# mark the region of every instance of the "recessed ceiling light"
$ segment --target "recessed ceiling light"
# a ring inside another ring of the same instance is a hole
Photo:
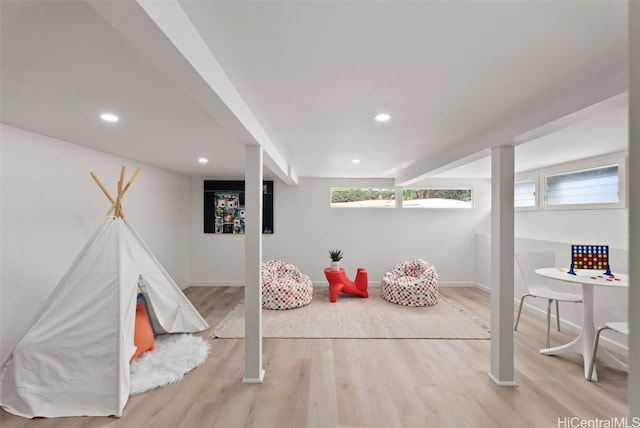
[[[105,113],[100,115],[101,119],[108,122],[118,122],[119,118],[117,115],[109,113]]]
[[[206,164],[208,161],[208,159],[203,157],[202,157],[198,159],[198,162],[202,164]]]
[[[351,163],[352,162],[354,164],[359,164],[360,162],[360,160],[358,159],[352,159]]]
[[[374,117],[376,121],[381,122],[386,122],[390,120],[391,116],[390,114],[386,113],[379,113]]]

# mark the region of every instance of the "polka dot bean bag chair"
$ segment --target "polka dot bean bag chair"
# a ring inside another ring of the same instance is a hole
[[[411,261],[407,261],[400,263],[384,274],[381,283],[381,291],[383,299],[396,304],[407,306],[429,306],[437,303],[438,295],[438,275],[435,267],[426,261],[421,259]]]
[[[279,260],[272,260],[262,265],[262,308],[267,309],[279,310],[296,308],[310,304],[313,296],[313,288],[312,283],[308,275],[301,273],[297,267],[290,263]]]

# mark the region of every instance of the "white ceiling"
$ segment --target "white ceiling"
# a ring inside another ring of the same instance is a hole
[[[199,1],[1,1],[1,121],[11,125],[190,176],[237,177],[244,175],[244,144],[261,144],[266,148],[267,176],[288,176],[292,168],[300,177],[390,177],[406,182],[432,170],[442,176],[488,176],[489,167],[486,158],[454,170],[449,167],[485,154],[491,145],[530,142],[517,149],[517,168],[522,171],[553,163],[626,149],[626,98],[618,96],[626,90],[627,50],[627,2],[620,1]],[[97,115],[110,110],[122,117],[118,124],[104,124]],[[616,96],[614,101],[567,118],[568,113]],[[372,118],[380,110],[393,114],[390,123],[378,124]],[[205,167],[196,162],[201,155],[211,159]]]

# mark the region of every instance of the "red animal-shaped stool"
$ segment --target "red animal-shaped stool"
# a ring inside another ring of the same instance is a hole
[[[339,293],[351,294],[366,298],[368,297],[368,274],[364,268],[358,268],[356,276],[355,282],[350,281],[345,274],[345,270],[341,267],[339,271],[332,271],[331,268],[326,268],[324,272],[329,284],[330,302],[336,302]]]

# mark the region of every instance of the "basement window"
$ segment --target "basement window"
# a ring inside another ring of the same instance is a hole
[[[599,205],[603,207],[615,207],[621,203],[619,174],[620,166],[616,164],[602,167],[573,171],[561,174],[545,176],[545,205],[549,207],[560,206],[576,206]]]
[[[473,208],[473,196],[472,189],[445,189],[423,188],[406,188],[402,190],[402,208]]]
[[[514,207],[518,209],[537,208],[537,178],[529,178],[527,179],[519,180],[514,183]]]
[[[395,188],[359,188],[331,187],[331,207],[348,208],[395,208]]]
[[[542,197],[540,209],[552,210],[573,209],[600,209],[625,208],[627,196],[626,187],[626,154],[619,152],[549,168],[540,172]]]

